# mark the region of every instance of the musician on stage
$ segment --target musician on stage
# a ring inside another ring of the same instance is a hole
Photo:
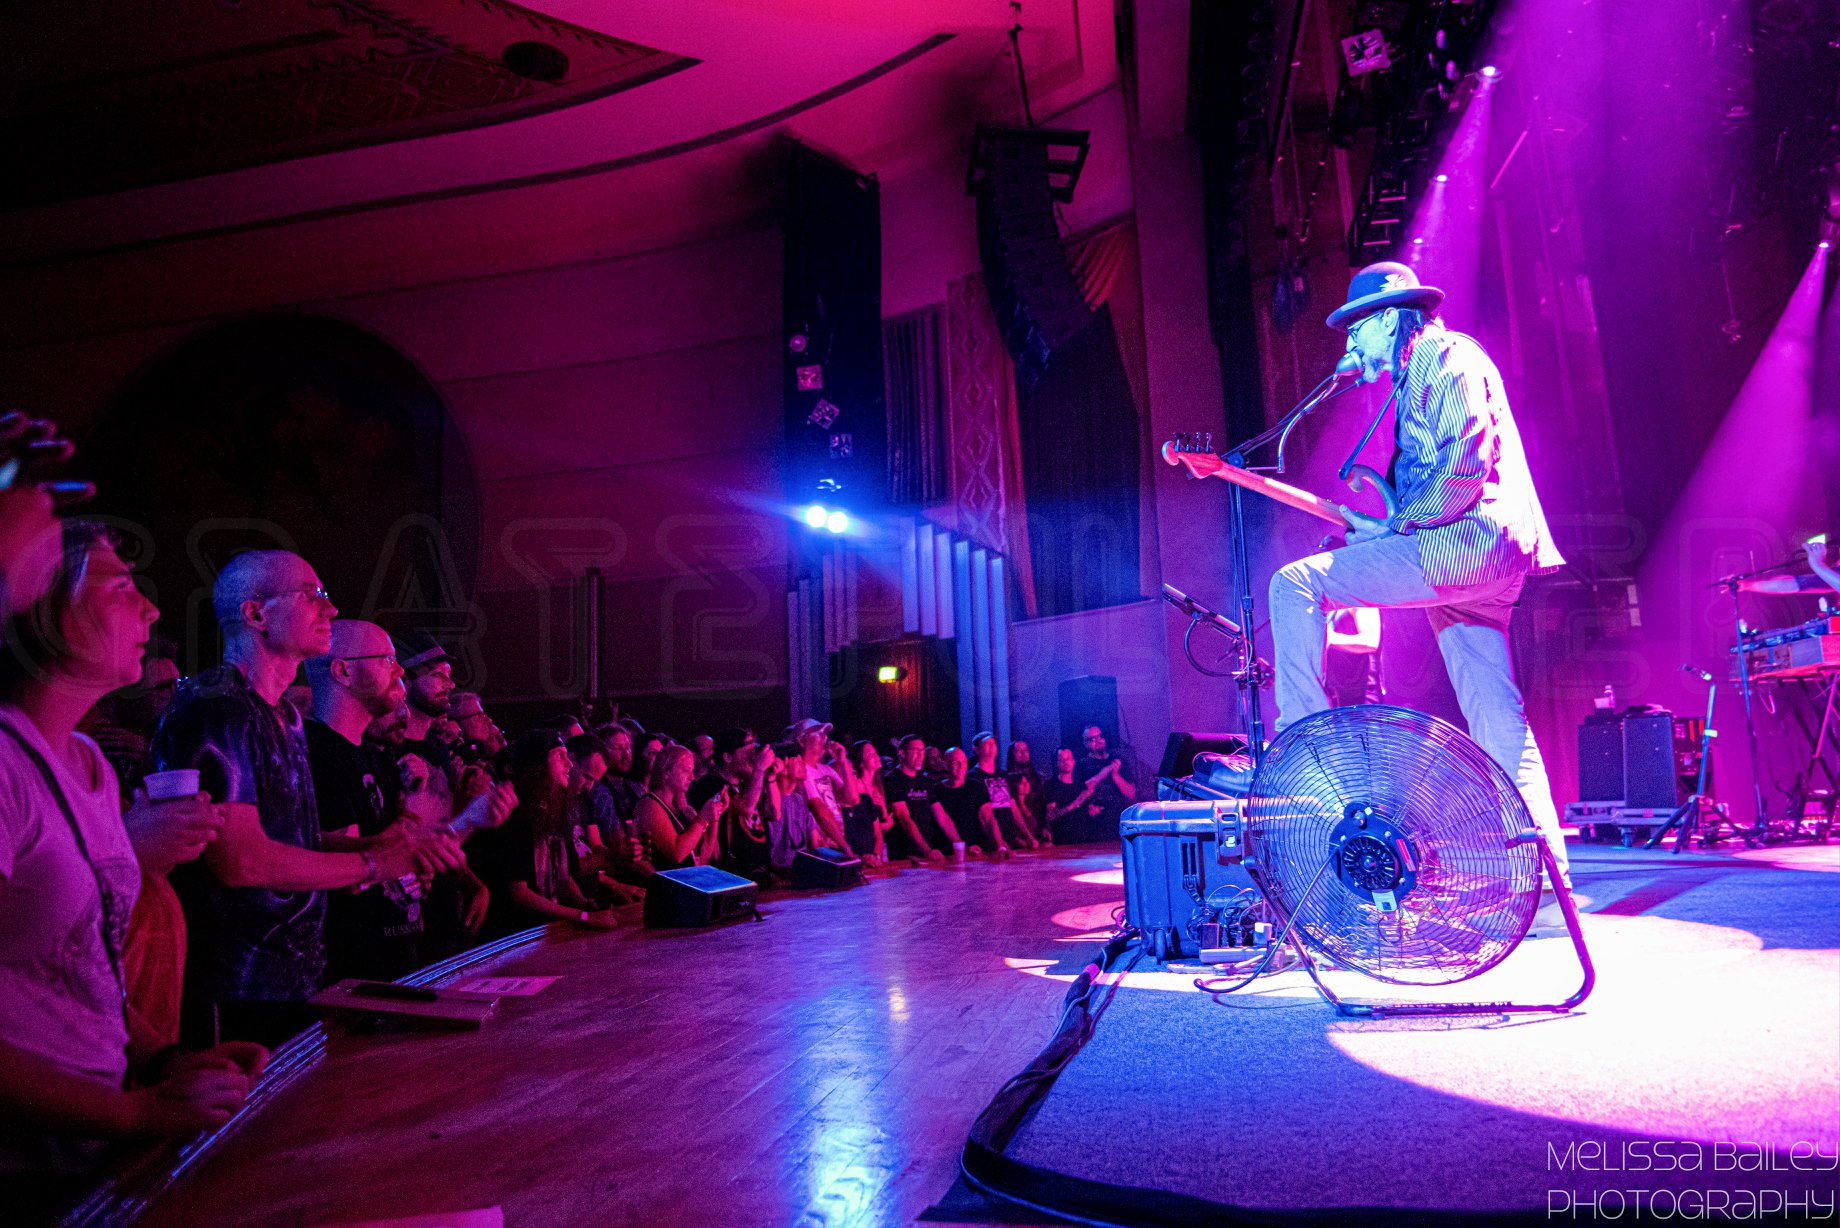
[[[1348,545],[1291,563],[1273,575],[1268,595],[1276,664],[1277,731],[1331,705],[1325,690],[1325,649],[1329,612],[1348,607],[1417,607],[1426,609],[1471,736],[1513,777],[1563,874],[1568,863],[1547,773],[1511,669],[1507,629],[1527,576],[1554,571],[1563,564],[1541,509],[1500,374],[1476,340],[1445,328],[1435,315],[1444,297],[1403,264],[1384,262],[1365,267],[1352,278],[1347,301],[1327,318],[1328,326],[1347,330],[1347,351],[1357,359],[1364,383],[1389,375],[1396,414],[1396,452],[1390,475],[1399,501],[1397,513],[1383,520],[1344,508]]]
[[[1803,549],[1811,574],[1776,574],[1745,579],[1738,584],[1741,590],[1770,594],[1795,594],[1805,592],[1820,594],[1840,591],[1840,572],[1826,565],[1826,535],[1822,534],[1803,543]]]

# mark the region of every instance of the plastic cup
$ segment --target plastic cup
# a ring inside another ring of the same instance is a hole
[[[965,842],[960,841],[952,843],[952,860],[957,861],[961,861],[965,860],[966,854],[966,846]]]
[[[199,791],[199,771],[195,769],[178,769],[148,774],[142,781],[149,801],[175,800],[195,797]]]

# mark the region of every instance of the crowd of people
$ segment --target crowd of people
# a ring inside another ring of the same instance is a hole
[[[0,421],[0,831],[0,1187],[16,1207],[48,1206],[92,1170],[111,1139],[189,1133],[223,1123],[241,1105],[273,1049],[317,1018],[309,999],[340,978],[393,980],[482,942],[538,924],[615,929],[656,872],[707,863],[770,885],[784,880],[801,849],[844,850],[871,865],[1009,858],[1015,849],[1114,837],[1135,785],[1096,725],[1041,773],[1027,744],[980,733],[962,750],[915,734],[849,741],[820,719],[801,719],[771,738],[740,727],[675,739],[616,712],[576,706],[508,739],[476,692],[457,690],[449,652],[429,630],[344,619],[308,559],[278,550],[237,554],[216,574],[210,607],[223,637],[223,661],[187,678],[109,530],[59,508],[88,496],[81,484],[38,479],[71,451],[50,424],[9,414]]]

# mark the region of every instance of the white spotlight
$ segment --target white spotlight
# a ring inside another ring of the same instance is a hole
[[[842,535],[849,528],[850,522],[848,515],[842,510],[832,510],[824,521],[824,527],[834,534]]]
[[[832,514],[823,505],[814,503],[805,509],[803,516],[805,523],[814,529],[826,527],[828,517]]]

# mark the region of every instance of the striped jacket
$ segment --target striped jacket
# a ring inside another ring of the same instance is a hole
[[[1426,579],[1435,586],[1458,586],[1556,570],[1564,564],[1543,514],[1499,372],[1477,341],[1432,321],[1414,343],[1396,404],[1396,452],[1390,476],[1399,499],[1399,512],[1387,523],[1394,532],[1416,536]]]

